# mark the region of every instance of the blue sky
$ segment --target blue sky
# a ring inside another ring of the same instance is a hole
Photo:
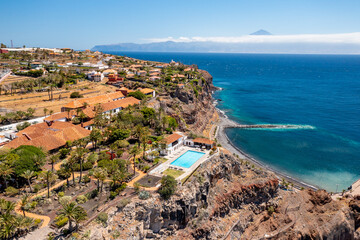
[[[184,0],[180,1],[146,0],[105,0],[99,1],[65,0],[61,1],[49,0],[44,1],[36,0],[14,0],[8,1],[2,0],[0,19],[1,24],[0,41],[8,45],[12,39],[15,46],[54,47],[70,47],[76,49],[86,49],[98,44],[106,44],[126,42],[144,42],[154,39],[189,37],[235,37],[248,34],[263,28],[276,35],[309,34],[330,34],[360,32],[360,0],[224,0],[220,1],[210,0]]]

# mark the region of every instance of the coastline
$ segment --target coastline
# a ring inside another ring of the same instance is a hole
[[[223,147],[233,153],[239,155],[240,158],[250,162],[258,167],[262,168],[274,173],[278,178],[280,180],[284,179],[288,182],[294,183],[294,188],[299,189],[305,188],[309,188],[313,190],[318,190],[319,188],[315,186],[306,183],[293,177],[288,175],[273,168],[265,164],[246,153],[242,150],[235,146],[233,142],[230,140],[225,132],[225,128],[232,128],[230,127],[239,124],[229,119],[223,111],[215,107],[218,113],[219,117],[218,129],[216,133],[216,138],[218,142]]]

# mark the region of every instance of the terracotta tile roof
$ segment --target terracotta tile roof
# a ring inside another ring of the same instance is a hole
[[[185,78],[185,76],[181,74],[176,74],[172,76],[175,78]]]
[[[65,145],[67,141],[72,141],[83,138],[89,135],[90,131],[83,128],[79,125],[74,125],[68,122],[60,122],[56,121],[49,125],[45,122],[33,125],[23,130],[16,134],[18,137],[13,140],[6,145],[6,147],[11,148],[16,148],[22,145],[31,145],[44,148],[44,149],[49,151],[60,147]]]
[[[96,105],[96,104],[108,102],[113,101],[113,99],[121,98],[125,96],[119,91],[115,92],[102,95],[86,98],[77,99],[65,105],[64,108],[69,108],[73,109],[83,107],[83,106],[85,102],[89,105]]]
[[[174,142],[184,136],[181,135],[176,133],[174,133],[165,138],[166,144],[170,144]]]
[[[94,118],[95,116],[95,112],[94,112],[92,107],[88,107],[82,110],[85,115],[89,118]]]
[[[144,89],[140,89],[138,90],[144,94],[147,94],[155,92],[153,91],[155,90],[148,88],[142,88]]]
[[[211,145],[215,142],[214,141],[204,138],[196,138],[192,141],[195,143],[199,143]]]
[[[135,105],[140,103],[140,100],[137,99],[133,97],[126,97],[128,98],[121,99],[116,101],[105,103],[101,105],[103,109],[104,112],[114,109],[119,108],[125,108],[131,105]]]
[[[56,113],[49,116],[43,119],[46,121],[55,121],[63,118],[67,118],[68,117],[68,113],[66,112],[59,112],[61,113]],[[69,114],[70,116],[72,115],[70,114]]]
[[[82,126],[85,127],[90,126],[94,124],[94,120],[93,119],[89,121],[83,123]]]

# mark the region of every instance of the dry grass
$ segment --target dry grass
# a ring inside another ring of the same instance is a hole
[[[44,114],[43,109],[46,108],[53,111],[55,113],[61,111],[61,107],[74,99],[70,99],[70,94],[75,91],[77,91],[85,97],[90,97],[104,94],[108,92],[115,92],[116,87],[104,84],[105,81],[97,83],[88,81],[86,80],[74,85],[68,87],[68,90],[64,89],[58,90],[53,90],[53,95],[54,99],[51,101],[49,101],[49,97],[47,92],[37,92],[22,94],[14,94],[13,96],[7,95],[0,95],[0,108],[5,108],[14,111],[26,111],[30,107],[35,109],[35,116],[43,116]]]
[[[184,172],[184,171],[172,169],[169,168],[167,169],[163,172],[163,175],[166,175],[173,176],[175,179],[185,173]]]

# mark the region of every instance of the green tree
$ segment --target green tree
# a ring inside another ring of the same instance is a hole
[[[67,218],[69,222],[69,230],[72,231],[72,223],[75,222],[76,224],[76,230],[79,222],[86,219],[87,215],[86,211],[81,206],[77,206],[75,202],[69,202],[71,203],[66,203],[62,205],[62,209],[59,210],[58,218]]]
[[[130,92],[128,95],[128,97],[133,97],[139,100],[142,100],[146,98],[146,95],[143,93],[139,91],[133,91],[135,92]]]
[[[114,142],[118,140],[123,140],[129,137],[130,135],[130,130],[122,129],[117,129],[115,130],[110,133],[109,140],[110,142]]]
[[[30,201],[30,199],[29,195],[25,194],[25,196],[24,194],[20,201],[20,208],[23,212],[24,218],[25,216],[25,209],[27,205]]]
[[[96,150],[97,146],[97,145],[102,139],[103,138],[100,130],[96,128],[95,128],[91,131],[90,136],[90,137],[91,142],[92,140],[93,146]]]
[[[50,156],[49,155],[49,159],[48,161],[51,165],[51,171],[54,172],[54,164],[59,160],[60,156],[59,154],[54,154]]]
[[[3,162],[1,162],[0,165],[0,177],[2,177],[4,181],[5,185],[5,188],[9,187],[8,186],[7,180],[9,179],[14,172],[14,170],[11,165],[7,164]]]
[[[94,178],[97,179],[97,190],[102,192],[103,185],[103,181],[105,180],[107,176],[107,172],[102,168],[96,168],[93,173]],[[102,184],[101,185],[101,191],[100,188],[100,180]]]
[[[161,180],[161,185],[158,191],[160,195],[163,199],[168,199],[174,194],[176,190],[177,182],[173,176],[166,175],[168,176],[163,176]]]
[[[135,167],[136,163],[136,155],[140,154],[140,149],[136,146],[134,146],[130,149],[129,154],[133,156],[133,162],[134,176],[136,172],[135,170],[136,166]]]
[[[174,130],[177,128],[178,124],[175,118],[171,117],[168,117],[168,121],[169,127],[173,129]]]
[[[30,170],[26,170],[25,172],[21,174],[21,177],[25,178],[27,180],[30,190],[30,192],[32,192],[31,181],[31,179],[35,176],[35,172]]]

